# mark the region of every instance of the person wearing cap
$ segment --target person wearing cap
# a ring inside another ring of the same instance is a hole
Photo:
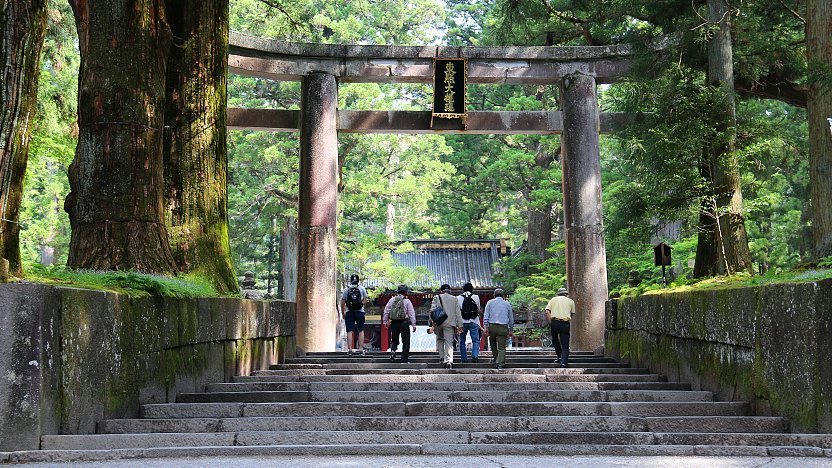
[[[416,330],[416,314],[411,300],[406,297],[409,288],[405,285],[400,285],[397,289],[397,294],[388,301],[384,309],[382,320],[391,331],[391,361],[395,361],[396,357],[396,352],[401,337],[402,348],[401,363],[407,363],[409,358],[411,328],[414,333]]]
[[[430,308],[430,312],[432,312],[440,307],[445,311],[447,318],[439,325],[432,324],[434,332],[436,336],[437,350],[444,365],[448,368],[452,368],[453,361],[454,347],[453,343],[455,334],[460,332],[463,321],[461,315],[461,310],[457,298],[450,293],[451,287],[447,284],[443,284],[440,288],[440,293],[434,296]]]
[[[483,325],[485,329],[485,333],[488,338],[495,366],[498,369],[503,369],[505,366],[507,338],[513,336],[514,320],[512,305],[504,299],[504,290],[497,288],[494,293],[495,297],[487,302],[485,307],[483,319]]]
[[[365,288],[359,284],[361,278],[356,274],[352,274],[350,278],[350,283],[344,290],[341,296],[340,304],[348,339],[348,352],[352,353],[356,351],[355,336],[355,332],[358,332],[358,347],[363,355],[365,316],[364,304],[368,303],[368,294]],[[357,295],[360,295],[360,299],[355,300]]]
[[[550,323],[550,329],[556,353],[559,355],[558,360],[562,368],[567,367],[569,352],[570,330],[570,322],[572,317],[576,311],[574,301],[568,297],[568,291],[564,288],[560,288],[557,292],[556,296],[550,299],[545,309],[546,316]]]

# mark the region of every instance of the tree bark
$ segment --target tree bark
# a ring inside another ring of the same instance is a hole
[[[131,270],[170,275],[174,266],[163,218],[163,168],[162,153],[165,92],[165,71],[171,37],[162,0],[113,0],[106,2],[71,0],[78,32],[81,58],[79,78],[79,140],[74,160],[69,169],[71,191],[65,202],[72,229],[68,265],[77,268],[101,270]]]
[[[711,194],[704,199],[700,215],[700,229],[694,273],[696,277],[735,273],[740,271],[753,272],[742,208],[742,196],[738,157],[736,153],[736,114],[733,69],[733,54],[731,40],[731,13],[727,0],[708,0],[708,13],[710,22],[719,26],[708,44],[708,79],[711,85],[721,89],[724,94],[723,106],[715,106],[711,116],[719,134],[705,159],[702,174],[710,182]]]
[[[527,226],[528,252],[537,257],[540,261],[544,261],[552,255],[547,250],[552,241],[552,206],[554,202],[547,203],[545,207],[539,208],[533,207],[530,193],[528,199],[529,204]],[[536,154],[535,161],[536,166],[544,169],[548,169],[554,158],[544,150],[543,145],[540,145]]]
[[[23,183],[28,157],[29,137],[37,101],[37,88],[41,53],[47,24],[46,0],[15,0],[3,2],[0,8],[0,62],[3,66],[0,94],[0,257],[8,259],[10,274],[22,274],[19,234],[19,212],[23,188]]]
[[[166,12],[173,35],[173,44],[167,66],[164,153],[165,201],[165,220],[176,268],[180,272],[198,272],[213,280],[218,291],[227,293],[239,291],[230,253],[227,207],[227,157],[226,136],[228,28],[229,0],[166,0]]]
[[[808,105],[809,135],[809,153],[812,226],[814,258],[818,259],[832,256],[832,119],[832,84],[829,79],[832,74],[832,19],[832,5],[826,0],[807,0],[807,58],[809,69],[809,92]]]

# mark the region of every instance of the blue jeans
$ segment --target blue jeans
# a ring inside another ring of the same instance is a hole
[[[461,360],[464,362],[468,360],[466,345],[466,338],[469,331],[470,331],[472,342],[472,358],[478,358],[480,346],[480,333],[479,324],[475,322],[463,324],[463,329],[460,336],[460,352]]]

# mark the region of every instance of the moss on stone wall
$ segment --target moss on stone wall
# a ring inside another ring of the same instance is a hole
[[[32,433],[24,439],[37,441],[41,435],[50,433],[79,434],[95,432],[97,422],[107,418],[137,418],[140,404],[172,401],[178,392],[204,391],[205,384],[228,379],[243,369],[247,373],[255,366],[266,367],[286,358],[283,354],[295,351],[285,343],[294,343],[294,304],[280,301],[259,302],[226,298],[182,299],[144,296],[137,297],[101,291],[17,284],[0,286],[0,316],[18,319],[7,307],[19,309],[18,303],[35,304],[26,294],[49,295],[49,301],[39,301],[41,310],[31,311],[21,318],[40,322],[26,328],[33,335],[20,337],[33,343],[45,343],[48,348],[44,353],[45,362],[33,378],[40,389],[42,407],[36,412],[44,421],[33,420],[25,429],[6,427],[10,419],[3,414],[0,404],[0,435],[12,430]],[[26,347],[16,346],[9,349],[12,359],[23,358]],[[10,369],[0,369],[0,375],[6,375]],[[28,443],[21,448],[37,448]]]
[[[685,291],[620,299],[617,305],[617,328],[607,329],[607,349],[612,354],[677,379],[690,381],[694,387],[713,391],[719,399],[749,401],[758,414],[774,414],[789,417],[794,431],[832,432],[832,408],[828,396],[832,387],[829,359],[832,322],[832,280],[819,283],[784,284],[726,290]]]

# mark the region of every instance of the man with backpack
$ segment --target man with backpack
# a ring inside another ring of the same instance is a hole
[[[463,285],[463,293],[457,297],[461,312],[462,324],[462,331],[460,335],[460,351],[461,361],[464,363],[468,362],[468,358],[466,346],[466,337],[470,333],[472,343],[472,361],[477,364],[478,360],[480,343],[480,322],[479,318],[481,309],[480,299],[478,295],[473,295],[473,286],[469,281]]]
[[[349,353],[357,352],[354,333],[358,331],[358,347],[361,353],[365,353],[363,346],[364,342],[364,333],[365,317],[364,304],[368,302],[368,295],[366,289],[359,284],[360,279],[357,274],[352,274],[350,278],[350,283],[344,290],[341,296],[341,309],[347,333]]]
[[[390,360],[395,362],[396,356],[396,352],[401,337],[402,348],[401,363],[407,363],[409,358],[411,328],[414,333],[416,330],[416,314],[412,302],[405,296],[409,288],[405,285],[400,285],[397,289],[397,294],[388,301],[384,309],[382,320],[389,327],[391,335]]]

